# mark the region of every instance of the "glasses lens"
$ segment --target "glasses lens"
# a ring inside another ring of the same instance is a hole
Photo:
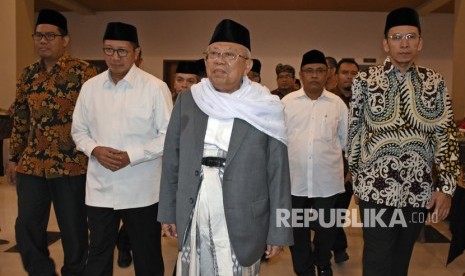
[[[56,35],[53,33],[46,33],[45,36],[46,39],[50,41],[55,39]]]
[[[114,49],[110,48],[103,48],[104,53],[109,56],[112,56],[114,53]]]
[[[238,55],[232,52],[225,52],[224,51],[223,56],[227,61],[233,61],[237,59]]]
[[[119,49],[117,50],[118,56],[123,57],[127,56],[128,52],[126,49]]]

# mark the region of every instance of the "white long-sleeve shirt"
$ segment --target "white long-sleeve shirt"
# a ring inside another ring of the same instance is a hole
[[[87,81],[82,88],[73,114],[72,135],[78,149],[86,154],[89,158],[86,189],[86,204],[90,206],[123,209],[149,206],[158,202],[163,148],[167,126],[172,109],[171,93],[164,82],[145,72],[134,65],[122,80],[115,85],[111,78],[108,70]],[[113,172],[105,168],[91,154],[93,149],[98,146],[111,147],[128,153],[130,164],[120,170]]]
[[[291,191],[292,195],[312,198],[317,197],[328,197],[344,191],[343,159],[342,152],[346,143],[348,123],[348,109],[342,100],[334,94],[325,90],[319,98],[313,101],[305,94],[304,90],[300,89],[285,96],[282,100],[285,106],[285,112],[288,140],[288,149],[291,180]]]

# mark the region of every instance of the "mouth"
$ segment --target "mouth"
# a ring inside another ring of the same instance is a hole
[[[211,72],[214,74],[227,74],[226,70],[222,69],[215,69]]]

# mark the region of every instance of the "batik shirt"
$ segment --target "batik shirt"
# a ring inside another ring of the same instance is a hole
[[[375,66],[361,72],[354,80],[352,88],[353,93],[350,111],[348,143],[347,151],[350,170],[352,171],[354,182],[354,193],[362,200],[395,207],[424,207],[429,203],[433,188],[451,196],[454,192],[459,171],[458,156],[458,146],[450,99],[442,76],[431,69],[413,65],[403,76],[387,57],[383,65]],[[435,187],[432,186],[432,167],[434,163],[438,174],[438,181]]]
[[[76,101],[83,83],[96,74],[95,68],[84,61],[72,58],[65,53],[48,73],[42,61],[36,62],[25,68],[17,83],[14,118],[14,124],[10,144],[10,160],[17,163],[17,172],[25,174],[49,178],[86,174],[87,158],[83,153],[78,152],[71,136],[72,117]]]

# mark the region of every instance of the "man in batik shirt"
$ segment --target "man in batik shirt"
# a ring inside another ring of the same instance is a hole
[[[348,160],[354,183],[354,194],[359,200],[363,223],[364,250],[363,257],[363,275],[391,275],[400,276],[407,275],[409,263],[415,241],[424,223],[425,215],[428,209],[439,220],[446,218],[448,214],[459,171],[456,132],[449,96],[442,76],[435,71],[415,64],[415,58],[423,46],[419,16],[415,10],[408,8],[401,8],[391,12],[387,17],[383,45],[384,49],[389,55],[383,65],[372,67],[360,73],[354,80],[349,123]],[[434,163],[437,170],[438,182],[432,185],[432,168]],[[376,220],[375,215],[383,221]]]
[[[53,10],[42,10],[38,17],[33,37],[35,49],[41,60],[25,68],[17,83],[17,89],[14,110],[14,125],[11,138],[10,153],[10,162],[8,166],[8,180],[17,184],[18,204],[18,217],[16,221],[16,233],[17,245],[26,271],[31,275],[56,275],[54,262],[49,256],[47,245],[47,228],[52,201],[60,230],[64,254],[64,264],[61,270],[61,275],[81,275],[87,258],[88,242],[86,211],[84,202],[85,196],[85,180],[87,159],[85,155],[77,151],[70,134],[74,106],[83,83],[96,74],[95,68],[81,60],[71,58],[66,51],[69,40],[66,17]]]

